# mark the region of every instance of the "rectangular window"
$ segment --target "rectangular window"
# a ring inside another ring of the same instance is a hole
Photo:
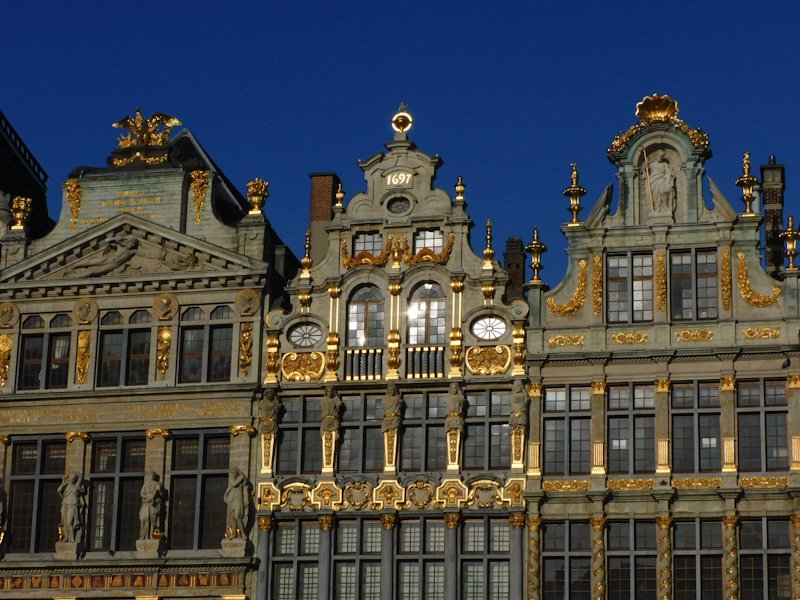
[[[151,335],[150,330],[134,330],[129,333],[128,357],[127,368],[127,385],[142,385],[148,382],[150,354],[150,339]]]
[[[589,473],[591,464],[590,413],[591,388],[574,386],[569,388],[549,388],[545,389],[544,416],[544,474],[582,474]],[[567,409],[567,397],[569,397],[569,406]]]
[[[483,392],[469,392],[466,396],[466,432],[463,438],[463,469],[470,470],[506,469],[510,467],[510,435],[508,421],[510,410],[509,392],[488,390]]]
[[[381,572],[379,556],[381,543],[381,526],[379,521],[359,520],[340,520],[336,526],[333,561],[334,583],[334,598],[341,600],[380,600],[380,578]]]
[[[588,522],[571,521],[564,523],[545,523],[542,529],[543,589],[543,599],[556,599],[561,600],[565,598],[587,600],[591,599],[591,578],[590,574],[591,546],[590,528]]]
[[[49,342],[50,346],[49,350],[48,373],[48,389],[59,389],[67,387],[69,371],[70,351],[70,342],[71,334],[67,333],[60,333],[56,334],[51,334]]]
[[[227,325],[215,326],[210,328],[210,343],[208,371],[208,381],[212,382],[229,381],[231,369],[232,326]]]
[[[788,454],[787,413],[784,381],[769,381],[741,382],[737,384],[738,464],[740,471],[764,471],[788,469]]]
[[[144,480],[145,439],[127,438],[117,436],[112,438],[96,437],[91,441],[92,461],[91,483],[88,514],[88,549],[93,550],[115,551],[120,550],[135,550],[135,544],[139,531],[139,513],[142,503],[140,495]]]
[[[43,357],[44,339],[44,334],[38,334],[34,335],[23,335],[20,354],[21,358],[19,381],[19,390],[32,390],[39,389],[41,385],[41,373]]]
[[[672,316],[673,320],[714,319],[718,318],[717,265],[716,250],[697,250],[674,252],[670,254],[670,292]]]
[[[172,443],[170,522],[170,546],[174,549],[216,548],[225,532],[226,520],[224,495],[228,481],[230,437],[227,433],[207,433],[186,436],[176,433]]]
[[[773,600],[789,600],[791,596],[790,547],[789,522],[782,519],[759,518],[755,519],[742,519],[739,526],[740,544],[740,599],[751,600],[766,598]]]
[[[651,254],[609,255],[606,260],[607,294],[607,317],[609,323],[642,322],[652,321],[653,315],[653,259]]]
[[[9,510],[7,522],[9,538],[9,551],[26,553],[37,552],[52,552],[57,538],[58,525],[60,521],[60,500],[57,489],[64,479],[66,452],[66,441],[62,440],[38,439],[15,439],[11,448],[12,456],[9,497]]]
[[[650,600],[656,600],[656,527],[652,521],[612,521],[607,524],[607,580],[609,600],[619,600],[632,598]]]
[[[314,474],[320,473],[322,468],[322,444],[320,428],[321,414],[320,397],[313,396],[280,398],[283,409],[278,440],[278,451],[277,472],[283,475],[299,474],[303,473]]]
[[[380,255],[383,249],[382,236],[381,232],[360,232],[355,235],[353,242],[353,246],[354,256],[361,252],[366,252],[375,256]]]
[[[610,473],[651,473],[655,471],[654,398],[655,390],[653,385],[613,385],[608,388],[608,457]]]
[[[673,546],[674,556],[674,600],[692,600],[699,598],[710,600],[722,600],[722,529],[720,521],[692,520],[676,520],[674,526]]]
[[[408,472],[447,469],[447,445],[444,421],[446,414],[446,393],[427,393],[425,394],[404,394],[403,399],[405,408],[401,438],[401,444],[399,449],[401,470]]]
[[[721,470],[720,406],[719,399],[719,383],[674,383],[671,392],[672,444],[672,467],[674,472],[715,472]]]
[[[204,332],[203,328],[187,328],[185,327],[181,329],[181,346],[179,372],[179,383],[199,383],[202,379],[203,351],[204,341]]]
[[[319,527],[317,521],[280,521],[275,524],[273,541],[274,545],[270,560],[272,564],[270,569],[272,596],[275,600],[317,600],[318,588],[318,565]]]
[[[420,252],[423,248],[429,249],[435,253],[438,253],[442,251],[444,247],[444,235],[439,229],[422,229],[414,232],[414,252],[416,253]]]
[[[98,379],[98,386],[118,386],[120,382],[123,350],[123,331],[105,331],[100,333],[100,361]]]
[[[472,600],[483,600],[487,598],[502,600],[508,600],[510,596],[510,574],[509,567],[510,539],[509,524],[506,519],[490,518],[472,518],[464,520],[459,550],[462,593],[461,598]]]

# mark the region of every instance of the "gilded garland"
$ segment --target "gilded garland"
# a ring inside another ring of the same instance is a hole
[[[603,288],[603,274],[602,255],[596,253],[593,257],[594,266],[593,267],[593,308],[595,316],[601,315],[602,308]]]
[[[726,311],[730,310],[731,303],[732,281],[731,275],[730,252],[729,248],[722,248],[721,273],[721,281],[722,303],[723,309]]]
[[[367,251],[360,251],[353,257],[350,256],[347,246],[347,241],[343,239],[341,243],[342,258],[345,268],[350,269],[360,265],[368,265],[381,267],[385,266],[392,250],[393,246],[399,242],[388,235],[386,244],[381,253],[376,256]]]
[[[777,301],[781,294],[781,288],[775,287],[770,295],[760,294],[754,291],[751,286],[744,252],[738,252],[737,257],[738,265],[737,280],[741,296],[749,305],[760,308],[769,307],[773,306]]]
[[[432,249],[428,248],[422,248],[416,254],[412,254],[408,242],[407,237],[403,235],[402,244],[402,258],[409,267],[420,263],[431,262],[441,265],[445,265],[448,261],[454,244],[455,234],[451,232],[448,235],[447,242],[442,250],[438,253],[434,253]]]
[[[71,178],[65,182],[64,187],[67,197],[71,214],[70,218],[71,232],[75,233],[81,206],[81,201],[82,193],[79,179]]]
[[[560,316],[571,316],[581,309],[585,301],[586,297],[587,275],[586,276],[587,261],[583,259],[578,262],[579,269],[576,288],[572,298],[567,302],[563,304],[557,304],[553,298],[548,298],[547,303],[548,309],[552,314]]]
[[[665,254],[662,250],[657,253],[656,275],[657,307],[659,312],[665,312],[666,308],[667,287],[666,284],[666,267]]]
[[[207,171],[199,170],[191,171],[192,183],[192,189],[194,202],[195,216],[195,224],[199,224],[201,221],[201,216],[204,205],[209,182],[209,175]]]

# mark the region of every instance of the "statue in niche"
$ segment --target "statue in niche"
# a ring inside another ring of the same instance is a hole
[[[651,208],[654,213],[674,213],[677,203],[676,175],[663,149],[659,149],[651,158],[645,154],[645,159],[642,177],[645,190],[650,200]]]
[[[516,379],[513,383],[510,398],[510,410],[509,425],[511,429],[522,428],[527,428],[528,422],[528,412],[529,396],[522,381]]]
[[[449,431],[456,430],[462,432],[464,431],[464,418],[463,414],[464,410],[465,398],[460,386],[458,383],[450,383],[449,392],[446,400],[447,414],[445,420],[445,431]]]
[[[323,397],[321,401],[322,418],[321,427],[321,431],[326,432],[338,432],[340,421],[339,421],[342,404],[342,402],[333,386],[327,386]]]
[[[60,534],[60,541],[71,543],[80,543],[82,539],[82,510],[84,505],[85,483],[78,473],[73,472],[65,476],[57,491],[62,500],[60,510],[61,521],[59,530]]]
[[[226,504],[227,523],[225,537],[226,539],[243,538],[244,536],[247,514],[247,500],[248,480],[242,471],[237,467],[233,467],[230,472],[229,479],[229,484],[224,495],[224,500]]]
[[[387,384],[387,389],[382,401],[384,416],[382,422],[382,432],[392,431],[398,429],[401,422],[402,400],[397,387],[394,383]]]
[[[159,521],[161,509],[161,503],[162,489],[159,479],[158,474],[154,472],[145,473],[144,483],[140,491],[141,503],[139,514],[140,525],[139,540],[154,539],[160,531],[159,526]]]
[[[273,434],[277,433],[277,423],[279,404],[275,390],[271,388],[266,388],[259,402],[260,433],[265,434]]]

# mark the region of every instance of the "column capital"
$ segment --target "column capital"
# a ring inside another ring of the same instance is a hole
[[[527,521],[525,513],[518,513],[511,513],[509,516],[509,522],[512,528],[525,528]]]
[[[382,526],[384,530],[393,530],[397,525],[397,515],[394,513],[385,513],[380,516]]]
[[[320,528],[325,532],[330,532],[334,527],[334,514],[327,514],[325,515],[321,515],[318,517]]]
[[[257,527],[260,532],[269,532],[272,528],[273,520],[271,516],[262,516],[257,518]]]
[[[68,443],[72,443],[75,439],[79,439],[85,443],[88,443],[90,439],[90,435],[85,432],[67,432],[65,435],[65,439]]]
[[[670,380],[667,378],[655,379],[656,389],[656,393],[669,393],[670,389]]]
[[[593,395],[605,395],[606,391],[606,385],[607,385],[605,381],[595,381],[591,383]]]
[[[447,528],[454,529],[458,528],[461,516],[461,512],[449,512],[444,514],[444,518]]]

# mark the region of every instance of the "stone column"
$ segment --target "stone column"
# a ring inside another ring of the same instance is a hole
[[[318,574],[318,600],[329,600],[329,584],[331,576],[332,536],[332,531],[334,527],[334,514],[324,514],[319,516],[320,531]]]
[[[656,379],[654,431],[656,440],[656,473],[661,474],[671,474],[670,453],[670,381],[667,377]]]
[[[383,599],[390,600],[393,596],[394,583],[393,579],[394,569],[394,533],[397,523],[397,515],[394,513],[386,513],[381,515],[382,532],[381,549],[381,595]]]
[[[604,515],[598,515],[590,519],[591,529],[591,549],[592,553],[591,564],[591,578],[592,600],[604,600],[606,596],[606,588],[605,577],[606,573],[605,564],[604,533],[606,520]]]
[[[790,468],[795,476],[800,469],[800,375],[796,374],[789,374],[787,380],[787,404],[790,417],[787,422],[788,428],[788,434],[790,438]]]
[[[723,597],[728,598],[735,599],[739,597],[739,581],[737,541],[737,530],[738,516],[734,514],[722,516],[724,528],[723,533]]]
[[[592,450],[591,475],[594,476],[604,477],[606,473],[605,458],[605,445],[606,381],[596,381],[592,383],[591,412],[591,428]]]
[[[511,528],[510,551],[511,556],[510,563],[510,600],[523,600],[524,569],[523,565],[524,559],[524,539],[523,532],[526,525],[526,518],[525,513],[512,513],[509,518]]]
[[[720,377],[720,405],[721,409],[720,424],[720,435],[722,439],[722,473],[735,476],[737,471],[736,456],[736,379],[732,374]]]
[[[266,600],[267,595],[269,560],[269,556],[271,537],[270,533],[272,528],[272,516],[260,516],[257,520],[258,535],[256,549],[256,555],[259,561],[257,576],[257,597],[253,600]]]
[[[796,598],[800,597],[800,513],[794,513],[791,518],[792,528],[792,558],[793,566],[792,571],[794,575],[792,579],[792,598]]]
[[[528,460],[527,475],[541,478],[541,427],[540,423],[541,419],[542,384],[539,382],[529,384],[528,389],[530,398],[528,436]]]
[[[671,533],[672,517],[669,515],[663,515],[656,518],[657,528],[657,552],[658,552],[656,569],[657,575],[657,594],[658,598],[664,598],[668,599],[672,597],[672,574]]]
[[[459,567],[457,557],[458,531],[461,514],[458,512],[449,512],[444,514],[446,526],[445,549],[445,600],[458,600],[459,584]]]
[[[537,515],[528,516],[527,524],[528,528],[527,582],[527,589],[528,593],[527,600],[540,600],[541,596],[540,565],[540,540],[541,518]]]

